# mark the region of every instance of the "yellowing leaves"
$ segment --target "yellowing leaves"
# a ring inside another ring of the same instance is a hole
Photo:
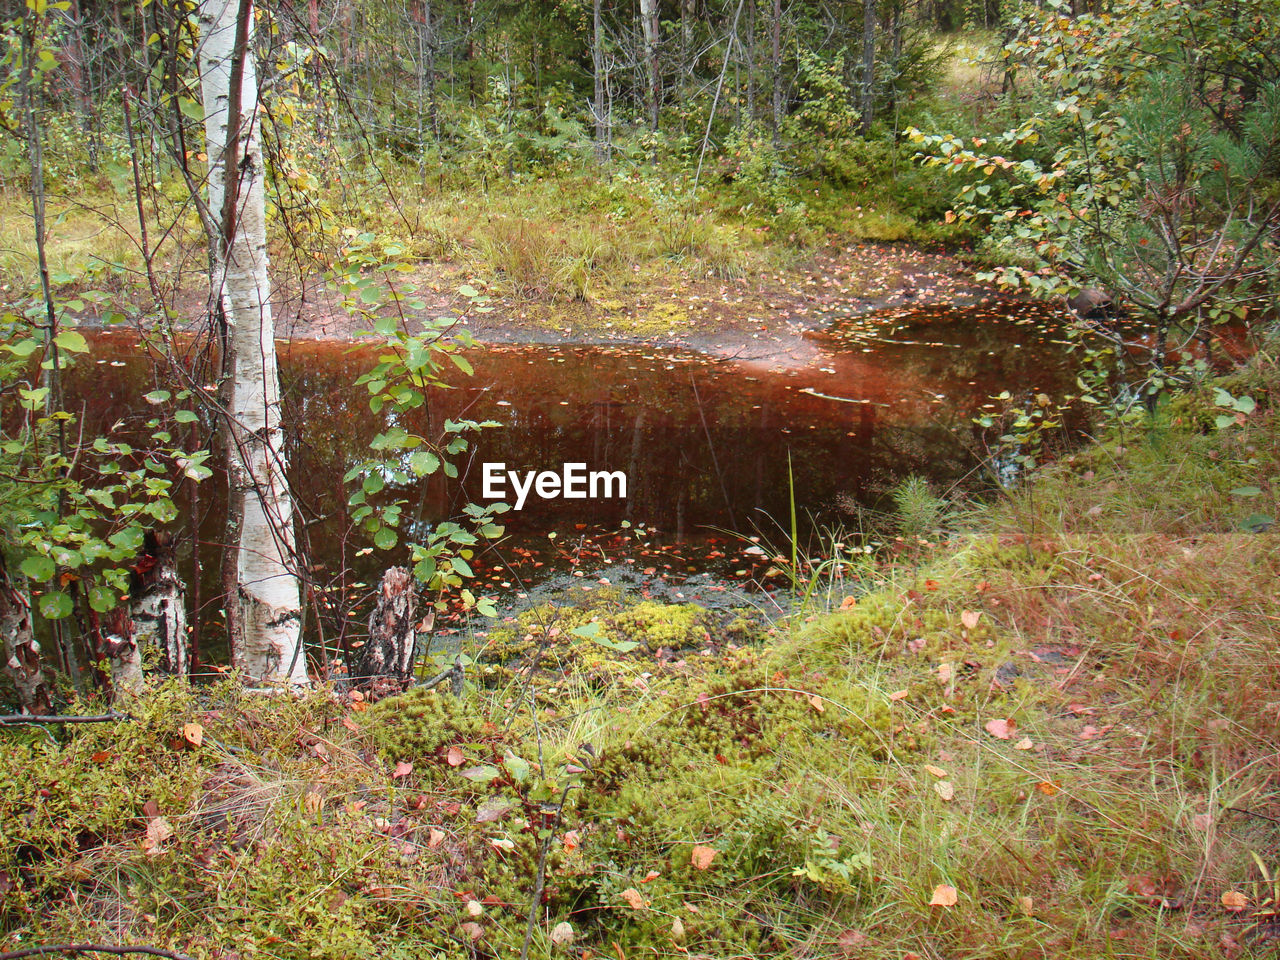
[[[930,764],[926,764],[923,769],[937,779],[946,779],[948,775],[947,771],[939,767]]]
[[[949,781],[941,781],[933,785],[934,790],[943,801],[951,801],[954,796],[954,785]]]

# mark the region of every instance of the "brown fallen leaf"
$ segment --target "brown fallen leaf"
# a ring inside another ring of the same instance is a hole
[[[695,868],[701,871],[705,871],[709,868],[717,853],[716,849],[712,847],[704,845],[696,845],[692,848],[691,861]]]
[[[413,764],[406,761],[399,761],[396,765],[392,775],[394,779],[402,778],[410,775],[413,771]]]
[[[646,903],[642,894],[634,888],[628,888],[619,894],[633,910],[640,910],[646,908]]]
[[[934,790],[943,801],[951,801],[954,796],[954,787],[952,783],[948,781],[941,781],[933,785]]]
[[[992,736],[998,739],[1007,740],[1011,738],[1016,728],[1015,724],[1005,719],[997,719],[988,720],[984,726],[984,730]]]
[[[909,690],[904,689],[893,692],[889,696],[889,701],[900,701],[906,699],[909,695]]]
[[[973,630],[978,625],[981,615],[980,611],[963,610],[961,614],[961,619],[964,626],[967,630]]]
[[[951,907],[956,905],[958,901],[958,892],[955,887],[943,884],[935,887],[929,906]]]
[[[1025,751],[1033,749],[1034,745],[1032,741],[1028,738],[1024,737],[1015,744],[1015,749]]]
[[[429,832],[427,845],[428,849],[434,849],[438,848],[445,838],[444,832],[437,828],[432,828]]]
[[[446,760],[449,766],[456,767],[462,765],[465,761],[465,756],[461,747],[455,744],[449,747],[447,753]]]
[[[1036,789],[1043,794],[1051,797],[1059,793],[1061,789],[1060,785],[1052,781],[1041,781],[1036,784]]]
[[[939,767],[930,764],[926,764],[923,769],[937,779],[945,779],[948,775],[947,771]]]
[[[550,934],[550,940],[553,945],[558,946],[565,946],[573,943],[575,938],[575,933],[571,924],[566,921],[562,921],[553,928]]]
[[[156,856],[163,852],[162,847],[165,840],[170,839],[173,835],[172,827],[164,817],[158,816],[149,820],[143,845],[144,852],[149,856]]]
[[[184,738],[194,747],[201,747],[203,740],[203,735],[204,731],[201,724],[194,722],[189,722],[184,724],[181,731]]]
[[[1248,908],[1250,901],[1248,897],[1240,891],[1230,890],[1223,893],[1221,897],[1222,906],[1227,910],[1231,912],[1240,912]]]

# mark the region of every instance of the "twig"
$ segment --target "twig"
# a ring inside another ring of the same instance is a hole
[[[1273,823],[1280,823],[1280,819],[1255,812],[1247,809],[1230,806],[1224,809]]]
[[[112,712],[100,715],[77,716],[12,714],[8,715],[0,715],[0,726],[19,725],[64,724],[74,724],[108,722],[119,720],[132,720],[130,713]],[[5,960],[11,955],[2,954],[0,960]]]
[[[95,944],[57,944],[25,948],[0,954],[0,960],[19,960],[23,958],[59,953],[74,955],[85,953],[100,953],[120,955],[135,954],[142,954],[166,958],[170,960],[194,960],[187,955],[161,948],[148,946],[119,946]]]
[[[564,807],[569,793],[577,784],[571,783],[564,788],[557,808],[555,819],[543,841],[537,868],[535,885],[530,903],[525,936],[519,960],[527,960],[532,938],[537,922],[537,914],[541,901],[545,878],[545,865],[551,843],[561,823]]]

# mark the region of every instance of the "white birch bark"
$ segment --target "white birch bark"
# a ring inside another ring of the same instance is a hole
[[[301,649],[299,583],[291,567],[294,548],[292,505],[285,477],[286,464],[280,422],[280,400],[268,275],[263,160],[259,144],[257,80],[251,41],[243,52],[237,150],[229,169],[224,158],[228,138],[236,134],[229,127],[238,6],[237,0],[202,0],[200,7],[201,40],[199,54],[209,168],[208,201],[214,220],[222,220],[227,193],[232,193],[232,230],[222,223],[223,235],[209,239],[224,254],[216,259],[214,282],[230,329],[230,361],[234,379],[227,413],[230,436],[228,469],[231,500],[244,499],[237,554],[237,580],[240,610],[240,636],[234,639],[233,662],[249,684],[302,686],[309,682]],[[252,38],[252,10],[248,35]]]

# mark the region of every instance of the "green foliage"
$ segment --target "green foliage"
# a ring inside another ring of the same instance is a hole
[[[374,238],[370,235],[360,257],[349,257],[339,283],[349,308],[372,320],[372,335],[381,339],[383,351],[374,367],[357,379],[355,386],[367,388],[371,412],[402,415],[426,406],[431,390],[448,389],[440,373],[447,362],[468,376],[473,370],[460,349],[472,344],[465,330],[455,336],[456,318],[444,317],[425,322],[425,333],[410,334],[396,317],[376,314],[373,308],[382,302],[383,291],[378,281],[364,272],[363,252]],[[352,520],[368,533],[377,549],[390,550],[397,545],[406,500],[382,496],[384,489],[398,490],[439,473],[450,480],[458,477],[454,459],[468,449],[467,432],[499,426],[495,421],[445,420],[440,437],[430,438],[398,425],[377,434],[369,444],[373,456],[349,469],[343,482],[359,484],[348,498]],[[510,508],[504,502],[487,505],[466,504],[463,523],[448,519],[418,533],[408,545],[414,576],[437,596],[448,590],[459,590],[465,606],[492,616],[492,601],[460,588],[474,575],[468,562],[480,541],[500,537],[503,529],[491,519]],[[423,311],[425,304],[412,300],[413,288],[405,284],[391,290],[392,305]],[[460,291],[485,309],[486,298],[467,285]]]
[[[89,347],[82,333],[64,326],[48,345],[30,317],[41,315],[35,300],[24,314],[6,313],[0,319],[7,341],[0,345],[0,385],[4,391],[0,409],[0,500],[5,518],[0,527],[0,546],[23,574],[40,586],[39,613],[46,619],[62,619],[73,613],[75,592],[83,590],[89,606],[98,613],[111,609],[128,586],[128,565],[141,547],[145,531],[173,521],[178,513],[172,499],[177,476],[198,480],[209,477],[208,451],[189,452],[174,443],[174,427],[195,419],[189,392],[154,391],[145,398],[166,413],[148,420],[150,446],[142,447],[100,436],[86,439],[78,429],[78,416],[56,408],[53,387],[77,358],[87,359]],[[60,313],[83,309],[83,302],[73,300],[57,306]]]
[[[944,520],[947,502],[936,495],[926,479],[917,475],[912,475],[897,483],[890,492],[896,511],[896,524],[899,534],[908,538],[928,538],[936,535]]]

